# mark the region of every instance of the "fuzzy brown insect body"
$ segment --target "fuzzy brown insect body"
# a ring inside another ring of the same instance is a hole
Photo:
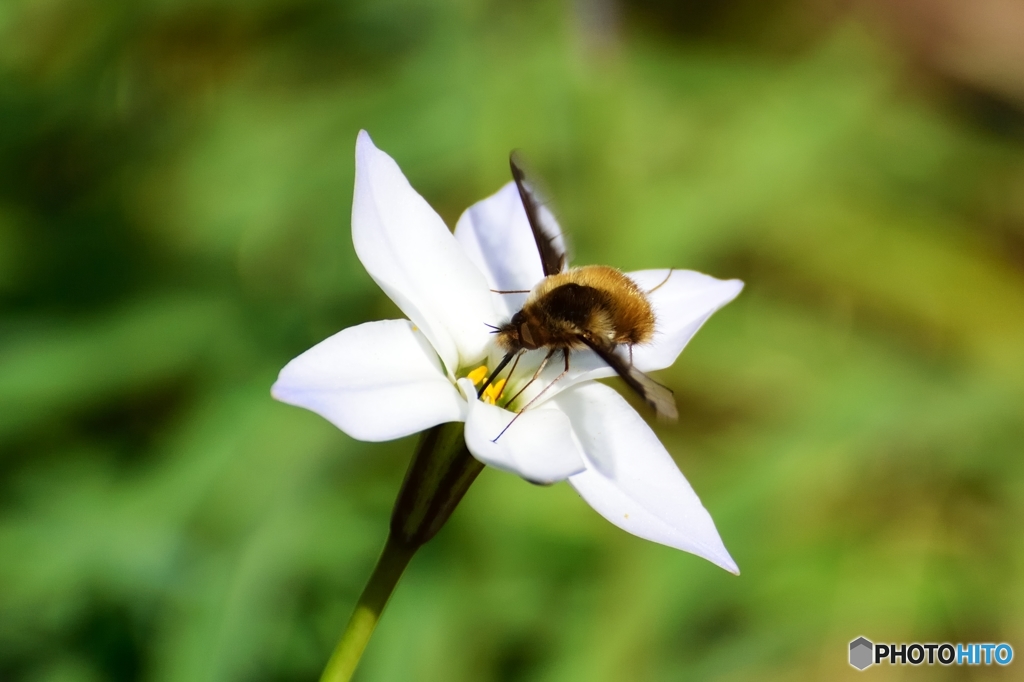
[[[584,337],[594,343],[631,346],[649,341],[654,333],[655,317],[645,293],[628,277],[616,269],[605,266],[584,266],[548,276],[535,287],[520,311],[507,323],[499,328],[497,342],[507,353],[544,347],[563,350],[582,350],[589,347]]]
[[[539,253],[544,277],[531,291],[523,307],[495,331],[498,344],[506,354],[479,390],[480,395],[514,357],[511,377],[523,352],[544,348],[549,351],[527,386],[537,379],[553,355],[561,351],[565,371],[540,392],[544,392],[569,372],[570,352],[590,349],[618,374],[626,384],[648,403],[659,417],[675,420],[677,412],[672,392],[632,366],[632,346],[650,341],[654,335],[656,319],[647,295],[628,277],[617,269],[605,266],[589,266],[567,269],[565,252],[558,227],[546,222],[546,215],[513,154],[510,165]],[[630,351],[628,360],[616,350],[625,345]],[[525,386],[505,404],[510,404],[525,390]]]

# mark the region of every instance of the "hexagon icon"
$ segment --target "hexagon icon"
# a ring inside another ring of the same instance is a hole
[[[850,642],[849,649],[849,664],[859,670],[863,670],[873,664],[873,643],[862,636]]]

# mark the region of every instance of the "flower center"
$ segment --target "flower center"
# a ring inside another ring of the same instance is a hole
[[[497,379],[485,388],[481,400],[493,405],[497,403],[507,382],[506,379]],[[467,377],[472,381],[474,385],[479,385],[489,376],[489,368],[485,365],[481,365],[467,374]]]
[[[485,365],[481,365],[466,375],[475,385],[479,385],[488,375],[488,367]]]

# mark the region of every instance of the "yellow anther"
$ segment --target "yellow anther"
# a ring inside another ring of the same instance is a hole
[[[483,381],[488,376],[488,369],[486,365],[481,365],[469,373],[467,377],[476,385]]]
[[[499,379],[494,382],[484,390],[483,400],[491,405],[496,404],[506,384],[506,379]]]

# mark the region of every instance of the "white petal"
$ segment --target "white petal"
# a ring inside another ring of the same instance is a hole
[[[306,408],[324,417],[353,438],[366,441],[385,441],[412,434],[440,423],[465,419],[466,403],[446,376],[434,351],[425,337],[406,320],[387,320],[367,323],[346,329],[332,336],[295,358],[284,367],[271,391],[274,398],[286,403]]]
[[[438,215],[411,186],[393,159],[375,147],[368,134],[361,130],[356,144],[356,175],[352,214],[352,233],[356,252],[367,271],[383,290],[423,332],[441,357],[450,376],[461,366],[468,365],[484,357],[490,336],[486,325],[497,321],[486,279],[468,257]]]
[[[733,573],[740,572],[725,548],[710,516],[669,454],[642,418],[612,388],[596,383],[585,383],[563,392],[552,401],[570,417],[573,430],[583,447],[588,470],[570,478],[569,482],[596,511],[617,526],[637,536],[698,555]]]
[[[466,443],[471,453],[481,462],[518,475],[533,483],[546,484],[556,482],[583,471],[585,467],[579,443],[575,440],[568,418],[560,411],[551,407],[526,410],[507,431],[502,432],[515,416],[512,412],[476,399],[474,385],[467,379],[459,379],[459,387],[469,404],[465,430]]]
[[[511,181],[495,194],[473,205],[462,214],[455,228],[455,236],[473,262],[486,276],[491,289],[506,291],[532,289],[543,277],[543,270],[537,246],[515,183]],[[496,304],[504,315],[508,316],[520,309],[527,294],[495,294]],[[557,226],[552,217],[551,224]]]
[[[721,280],[694,271],[672,270],[660,269],[629,273],[630,277],[645,291],[654,290],[649,295],[656,319],[655,337],[651,343],[634,347],[633,354],[634,365],[642,371],[647,372],[662,369],[672,365],[687,343],[713,313],[736,297],[744,287],[740,280]]]

